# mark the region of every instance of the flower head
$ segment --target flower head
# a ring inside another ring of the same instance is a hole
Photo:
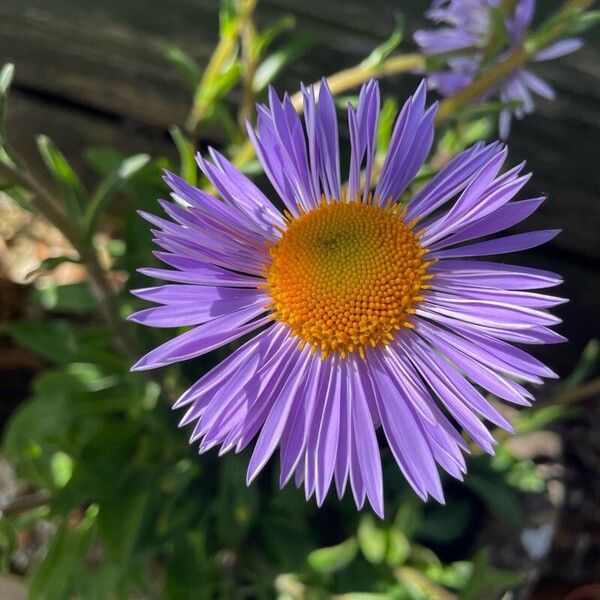
[[[254,335],[183,394],[175,407],[188,407],[181,425],[194,424],[191,441],[200,441],[200,453],[219,445],[221,453],[243,449],[256,439],[246,479],[253,480],[279,446],[281,486],[292,478],[321,504],[333,483],[341,497],[349,482],[359,508],[368,500],[376,512],[383,515],[383,483],[376,430],[381,429],[404,476],[419,496],[444,500],[438,467],[461,480],[468,446],[457,428],[461,428],[485,451],[493,453],[494,440],[482,420],[511,431],[511,424],[482,396],[486,391],[512,404],[529,405],[533,396],[516,380],[537,383],[554,373],[514,344],[553,343],[563,339],[548,327],[560,321],[546,310],[563,300],[534,291],[560,283],[560,278],[550,272],[475,259],[535,247],[556,235],[554,230],[487,238],[527,218],[544,199],[512,200],[528,180],[520,165],[501,173],[507,150],[500,144],[477,144],[454,158],[404,204],[399,203],[431,150],[436,105],[427,109],[424,84],[405,104],[396,121],[388,152],[376,184],[373,169],[380,98],[376,80],[361,89],[357,107],[347,107],[351,147],[347,185],[342,185],[336,116],[332,96],[324,81],[317,100],[312,89],[304,89],[304,126],[286,94],[282,102],[271,89],[268,106],[260,106],[257,128],[248,130],[258,157],[285,208],[283,212],[216,150],[210,150],[211,161],[198,157],[199,166],[220,195],[220,200],[167,173],[174,202],[160,202],[170,219],[143,214],[156,228],[157,256],[171,268],[146,268],[141,272],[170,283],[135,291],[139,297],[159,304],[131,315],[133,321],[155,327],[192,327],[144,356],[133,368],[149,369],[197,357],[250,333]]]
[[[428,78],[428,86],[447,96],[455,94],[470,84],[481,72],[483,66],[491,60],[502,60],[506,55],[524,42],[535,13],[535,0],[516,0],[510,9],[502,6],[502,0],[435,0],[426,15],[438,27],[431,30],[418,30],[413,38],[427,56],[449,54],[445,61],[447,69],[431,73]],[[508,136],[512,114],[519,119],[535,110],[534,99],[535,95],[552,100],[555,93],[550,85],[527,68],[523,67],[516,70],[506,77],[488,93],[486,98],[496,97],[504,103],[517,103],[517,107],[503,109],[500,118],[500,135],[503,139]],[[534,62],[546,61],[569,54],[579,49],[583,42],[579,39],[571,38],[558,41],[539,52],[533,58]],[[502,15],[508,41],[507,47],[495,56],[488,56],[493,33],[493,10]]]

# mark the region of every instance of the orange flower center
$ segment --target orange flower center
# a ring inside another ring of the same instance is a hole
[[[266,270],[267,289],[271,297],[275,318],[288,325],[302,345],[309,343],[315,351],[320,348],[323,358],[335,351],[343,357],[357,351],[363,358],[366,347],[389,343],[395,331],[411,326],[408,321],[430,276],[425,273],[429,262],[423,259],[425,252],[412,228],[402,220],[403,208],[398,203],[382,208],[372,204],[336,201],[328,204],[323,202],[317,208],[294,219],[288,217],[288,226],[278,241],[269,247],[271,263]]]

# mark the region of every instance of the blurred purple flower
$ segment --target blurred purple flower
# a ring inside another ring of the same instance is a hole
[[[211,162],[198,156],[198,165],[220,195],[220,200],[190,185],[172,173],[165,174],[174,202],[160,201],[169,219],[143,213],[155,227],[156,255],[171,268],[144,268],[142,273],[171,283],[135,291],[136,296],[159,304],[132,314],[130,320],[153,327],[193,327],[145,355],[133,368],[140,371],[194,358],[249,334],[256,334],[185,392],[174,406],[188,408],[180,425],[194,424],[191,442],[200,441],[200,453],[219,445],[219,453],[242,450],[257,437],[246,477],[251,482],[279,446],[281,487],[293,477],[320,506],[334,481],[340,497],[349,482],[358,508],[368,499],[376,513],[383,516],[382,470],[376,431],[381,429],[403,474],[419,496],[444,501],[438,466],[460,480],[466,470],[463,454],[469,447],[457,429],[462,428],[485,451],[493,454],[494,440],[482,419],[511,432],[511,425],[478,390],[517,405],[528,406],[533,397],[517,380],[536,384],[556,374],[514,344],[555,343],[564,339],[549,328],[560,321],[546,310],[563,300],[534,291],[559,284],[560,277],[547,271],[473,259],[534,248],[552,238],[557,231],[537,231],[478,241],[513,226],[535,211],[544,198],[510,202],[531,177],[522,173],[523,164],[500,173],[508,150],[499,143],[479,143],[454,158],[404,205],[399,202],[430,153],[436,105],[427,109],[423,82],[400,111],[377,185],[371,186],[380,99],[378,83],[372,80],[361,89],[357,108],[347,107],[351,147],[347,186],[341,182],[337,119],[332,95],[323,81],[318,102],[312,90],[304,90],[304,126],[286,94],[281,102],[271,89],[268,106],[258,106],[258,127],[248,131],[264,170],[285,207],[283,215],[248,178],[215,150],[210,150]]]
[[[428,78],[428,86],[446,96],[453,95],[467,86],[481,73],[486,47],[490,39],[493,21],[491,11],[500,8],[502,0],[435,0],[425,16],[439,27],[435,29],[415,31],[414,39],[424,53],[429,56],[452,53],[446,60],[447,69],[431,73]],[[526,68],[520,68],[501,81],[497,87],[489,92],[483,100],[495,97],[505,103],[516,102],[521,104],[515,108],[502,110],[500,117],[499,128],[501,138],[506,139],[509,133],[512,114],[520,119],[534,111],[534,95],[549,99],[554,99],[554,91],[549,84]],[[501,60],[512,50],[522,43],[532,22],[535,10],[535,0],[517,0],[514,10],[510,16],[505,17],[505,25],[509,40],[508,47],[494,60]],[[546,61],[572,53],[582,46],[581,39],[572,38],[560,40],[537,53],[533,58],[534,62]]]

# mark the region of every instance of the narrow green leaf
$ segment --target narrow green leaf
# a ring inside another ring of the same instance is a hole
[[[189,85],[193,92],[198,86],[202,77],[202,70],[200,66],[195,60],[182,50],[175,46],[169,46],[165,51],[165,56],[174,66],[184,79]]]
[[[65,486],[71,478],[73,471],[73,459],[67,454],[61,451],[58,451],[52,456],[50,466],[56,487],[61,488]]]
[[[600,361],[600,341],[596,339],[591,339],[584,349],[575,368],[571,374],[559,384],[558,388],[560,392],[568,391],[575,389],[586,381],[592,376]]]
[[[384,100],[381,112],[380,111],[377,133],[377,139],[376,144],[378,153],[382,153],[386,151],[389,145],[397,112],[398,112],[398,104],[394,99],[388,98]]]
[[[444,566],[440,565],[432,565],[426,569],[426,575],[435,582],[439,584],[454,590],[460,590],[464,588],[472,574],[473,570],[473,564],[468,561],[457,561]]]
[[[85,326],[80,326],[74,323],[63,320],[50,320],[46,319],[42,321],[24,320],[0,324],[0,331],[10,336],[20,345],[42,356],[51,363],[67,365],[71,363],[94,362],[120,369],[125,367],[124,359],[112,351],[110,347],[110,336],[104,328]]]
[[[177,148],[180,160],[180,167],[179,171],[182,178],[190,184],[195,186],[197,183],[197,168],[194,155],[194,147],[191,141],[187,138],[184,135],[179,128],[174,126],[170,130],[170,134]]]
[[[2,518],[0,521],[0,566],[4,572],[8,569],[11,559],[17,547],[16,540],[17,531],[13,523],[8,518]]]
[[[350,538],[338,545],[319,549],[313,551],[308,555],[307,560],[310,566],[317,571],[326,574],[333,573],[343,569],[355,558],[358,548],[357,542],[354,538]]]
[[[386,561],[389,566],[395,567],[405,563],[409,556],[411,551],[411,546],[409,541],[403,533],[397,529],[392,528],[389,532],[388,545],[386,553]]]
[[[90,314],[98,311],[98,303],[96,299],[93,295],[87,282],[81,282],[73,284],[57,285],[55,281],[51,280],[45,282],[34,290],[33,294],[34,300],[46,310],[60,312],[80,314]]]
[[[388,39],[376,47],[362,63],[362,66],[369,68],[376,68],[393,52],[401,42],[403,38],[403,32],[402,27],[398,26],[394,30]]]
[[[29,600],[49,600],[72,597],[74,581],[80,571],[87,569],[85,559],[94,533],[97,511],[96,506],[91,506],[86,511],[84,518],[71,530],[67,522],[63,521],[54,536],[44,559],[34,572],[29,582]]]
[[[10,63],[4,65],[0,71],[0,148],[4,146],[5,135],[4,134],[4,115],[8,91],[11,84],[14,73],[14,65]]]
[[[384,529],[377,526],[373,518],[369,515],[364,515],[360,522],[357,533],[358,543],[361,550],[367,560],[372,563],[377,564],[381,563],[385,559],[387,547],[387,533]]]
[[[7,93],[12,81],[14,74],[14,64],[8,63],[4,65],[0,71],[0,96],[5,96]]]
[[[78,224],[83,210],[87,202],[87,193],[82,183],[66,158],[47,136],[41,135],[37,137],[37,143],[39,151],[49,172],[50,172],[57,184],[66,206],[68,214],[75,224]]]
[[[209,104],[223,97],[233,86],[237,84],[241,77],[242,73],[242,68],[241,63],[237,60],[233,60],[209,82],[199,87],[196,96],[196,101],[200,100],[204,103]]]
[[[422,523],[422,505],[414,495],[409,495],[402,503],[398,511],[394,520],[394,527],[399,530],[410,540],[420,528]]]
[[[590,28],[596,26],[600,21],[600,10],[592,10],[583,13],[578,16],[574,24],[571,29],[571,33],[579,33],[585,31]]]
[[[64,263],[68,262],[76,264],[80,264],[80,260],[76,258],[67,256],[61,256],[57,257],[51,257],[44,260],[40,263],[39,267],[28,273],[26,277],[28,279],[32,278],[38,275],[47,273],[51,271],[60,265]]]
[[[269,55],[261,62],[257,68],[252,85],[254,92],[259,93],[263,91],[287,65],[296,60],[308,52],[315,42],[316,36],[309,34],[303,34]]]
[[[88,204],[84,216],[84,232],[87,239],[90,239],[95,231],[98,220],[108,204],[115,194],[120,191],[130,178],[140,171],[150,160],[150,156],[146,154],[138,154],[124,159],[117,167],[107,174],[96,189]]]
[[[291,15],[284,15],[271,26],[266,28],[262,31],[258,32],[256,36],[255,46],[255,55],[260,56],[279,35],[284,32],[293,28],[296,23],[295,17]]]
[[[124,566],[128,565],[132,557],[152,492],[151,488],[145,487],[139,482],[132,481],[127,483],[113,495],[106,497],[100,506],[100,511],[98,521],[99,532],[113,561]]]
[[[515,429],[519,435],[524,435],[542,430],[552,423],[572,417],[577,414],[576,409],[571,406],[555,405],[554,404],[545,406],[541,405],[519,413],[515,421]]]

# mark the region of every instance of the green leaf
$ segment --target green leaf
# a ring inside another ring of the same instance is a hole
[[[127,406],[127,399],[94,393],[90,388],[93,384],[85,381],[85,374],[77,374],[76,369],[70,369],[46,371],[35,379],[32,397],[21,404],[11,416],[5,428],[3,440],[3,452],[14,467],[19,476],[37,485],[53,489],[58,486],[52,466],[53,457],[56,452],[68,453],[79,438],[90,435],[101,422],[99,417],[109,414],[124,413]]]
[[[134,421],[129,420],[122,422],[103,423],[101,428],[84,442],[74,465],[68,483],[54,494],[52,502],[53,513],[67,515],[73,508],[93,502],[103,503],[104,499],[120,495],[118,491],[131,475],[132,462],[141,435],[139,425]]]
[[[570,33],[579,33],[583,32],[592,27],[596,26],[600,21],[600,10],[591,10],[585,12],[578,15],[575,21],[570,30]]]
[[[522,579],[520,575],[510,571],[497,569],[490,565],[490,556],[488,548],[484,548],[477,553],[473,560],[473,569],[469,579],[459,596],[459,600],[479,600],[482,598],[491,598],[518,585]]]
[[[449,588],[456,590],[461,590],[465,587],[471,576],[473,571],[473,564],[468,561],[458,561],[447,565],[432,565],[426,569],[426,575],[435,582]]]
[[[91,506],[86,511],[84,518],[71,530],[66,520],[62,522],[54,536],[44,559],[35,570],[29,582],[29,600],[53,600],[72,597],[73,593],[74,581],[80,571],[87,569],[86,557],[94,531],[97,513],[97,507]]]
[[[479,496],[496,516],[511,526],[520,529],[524,526],[525,520],[524,510],[520,499],[517,492],[503,481],[499,481],[497,476],[486,477],[472,472],[465,479],[465,483],[473,492]]]
[[[50,172],[59,187],[60,192],[66,206],[68,214],[74,224],[79,225],[82,212],[87,202],[87,193],[82,183],[66,158],[47,136],[41,135],[37,137],[37,143],[39,151],[49,172]]]
[[[54,481],[57,488],[61,488],[65,486],[71,478],[73,471],[73,460],[69,455],[61,451],[57,451],[52,457],[50,465],[51,470]]]
[[[195,102],[201,102],[209,105],[221,98],[240,80],[242,72],[242,68],[239,61],[233,60],[210,81],[199,87],[196,94]]]
[[[114,562],[120,565],[127,566],[131,561],[137,539],[140,533],[149,501],[153,492],[152,488],[139,481],[133,480],[127,482],[113,494],[104,498],[101,504],[98,519],[98,526],[99,534],[105,544],[107,550]]]
[[[423,523],[419,531],[419,538],[429,542],[439,544],[449,544],[457,540],[468,530],[472,523],[473,511],[472,502],[465,499],[461,501],[457,499],[442,506],[433,505],[426,515]]]
[[[166,597],[178,600],[195,600],[199,598],[213,598],[216,594],[216,583],[217,575],[213,572],[214,568],[206,551],[204,537],[201,532],[193,532],[180,539],[175,540],[174,547],[166,566],[166,578],[165,587]]]
[[[91,314],[98,310],[98,302],[92,294],[87,282],[63,285],[58,285],[53,281],[46,281],[35,290],[33,294],[34,299],[45,309],[50,311],[74,313],[79,314]]]
[[[190,184],[195,186],[197,183],[197,168],[194,153],[194,146],[190,140],[186,138],[178,127],[171,127],[170,132],[171,136],[176,146],[180,160],[180,167],[179,171],[182,178]]]
[[[51,257],[44,260],[40,263],[39,267],[28,273],[26,277],[29,279],[37,275],[44,274],[51,271],[60,265],[64,263],[68,262],[76,264],[81,264],[80,260],[76,258],[67,256],[59,256],[57,257]]]
[[[600,342],[596,339],[591,339],[584,349],[575,368],[571,374],[558,385],[559,392],[572,390],[584,383],[592,376],[597,367],[600,362]]]
[[[284,15],[272,25],[257,33],[255,43],[255,55],[259,57],[279,35],[285,31],[293,28],[296,23],[295,17],[291,15]]]
[[[409,556],[411,551],[411,544],[405,535],[399,529],[392,528],[389,532],[388,545],[386,553],[386,561],[389,566],[395,567],[405,563]]]
[[[256,70],[252,85],[254,92],[259,93],[263,91],[287,65],[296,60],[308,52],[315,42],[316,36],[309,34],[304,34],[294,38],[293,40],[269,55],[260,63]]]
[[[10,63],[6,63],[0,71],[0,97],[6,96],[10,87],[14,74],[14,65]]]
[[[495,61],[499,55],[509,42],[509,36],[506,24],[507,16],[505,13],[506,9],[502,7],[491,7],[489,12],[490,18],[489,39],[483,53],[483,62],[487,65],[489,61]]]
[[[519,413],[515,421],[515,429],[519,435],[524,435],[542,430],[549,425],[561,420],[564,420],[577,414],[577,410],[573,406],[555,405],[549,405],[545,406],[541,405],[539,407],[533,408]]]
[[[379,117],[379,120],[377,132],[377,140],[376,145],[378,153],[384,153],[387,149],[389,145],[397,112],[398,112],[398,104],[394,99],[388,98],[384,101]]]
[[[424,570],[431,566],[441,565],[440,558],[429,548],[420,544],[413,543],[412,546],[410,560],[411,565],[420,569]]]
[[[114,171],[118,170],[120,164],[125,159],[124,155],[113,148],[107,147],[92,147],[85,150],[85,156],[87,161],[99,175],[105,176]]]
[[[0,518],[0,566],[3,572],[4,571],[8,570],[13,554],[17,548],[16,539],[17,532],[15,527],[9,519],[5,518]]]
[[[40,355],[53,364],[65,364],[83,362],[95,362],[121,370],[126,367],[124,359],[110,350],[110,337],[106,329],[89,326],[81,326],[71,322],[60,320],[31,321],[26,320],[0,324],[0,331],[10,336],[20,345]]]
[[[234,35],[237,31],[237,15],[236,6],[234,0],[221,0],[220,4],[219,21],[219,29],[221,37],[229,37]]]
[[[422,520],[422,505],[416,497],[412,494],[402,501],[394,520],[394,527],[400,531],[410,540],[421,527]]]
[[[397,26],[388,39],[376,47],[362,63],[362,66],[368,68],[375,68],[381,65],[381,64],[397,47],[401,43],[403,36],[403,32],[402,27]]]
[[[371,515],[366,515],[361,518],[357,533],[358,544],[363,554],[368,561],[375,564],[379,564],[385,559],[387,547],[387,533],[384,529],[377,526]]]
[[[114,195],[121,190],[128,180],[141,170],[150,160],[150,156],[146,154],[137,154],[129,157],[125,159],[115,168],[106,175],[93,194],[85,211],[83,228],[86,238],[89,240],[94,233],[100,216]]]
[[[410,566],[402,566],[393,571],[398,580],[408,587],[409,589],[417,594],[416,598],[419,600],[456,600],[456,596],[435,583],[420,571]]]
[[[175,46],[169,46],[165,51],[165,57],[169,60],[190,86],[192,91],[195,91],[199,84],[202,78],[202,70],[200,66],[195,60],[182,50]]]
[[[340,544],[335,546],[321,548],[313,551],[308,555],[307,560],[309,564],[314,570],[324,574],[334,573],[343,569],[354,560],[358,550],[358,546],[355,538],[350,538]]]
[[[0,71],[0,148],[4,145],[5,138],[4,129],[4,115],[7,96],[14,74],[14,65],[10,63],[6,63]]]

